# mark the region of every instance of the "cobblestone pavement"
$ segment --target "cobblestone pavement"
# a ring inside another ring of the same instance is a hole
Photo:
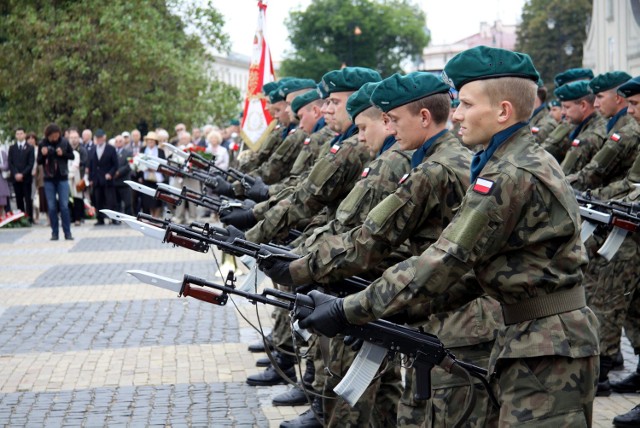
[[[265,354],[250,354],[246,346],[260,337],[248,324],[259,319],[267,331],[271,326],[270,309],[235,299],[238,308],[219,307],[191,299],[177,298],[175,293],[140,283],[125,273],[128,269],[141,269],[178,279],[185,273],[220,281],[213,256],[171,247],[141,236],[125,226],[94,227],[92,221],[73,229],[75,241],[49,241],[50,231],[45,227],[0,231],[0,426],[81,426],[85,427],[120,426],[247,426],[274,427],[304,411],[306,407],[273,407],[270,401],[274,396],[287,390],[288,386],[252,387],[245,384],[246,376],[261,371],[254,362]],[[610,427],[613,416],[626,412],[640,402],[640,394],[615,395],[595,400],[594,427]],[[624,344],[625,370],[612,373],[612,380],[624,377],[635,368],[637,360],[625,338]]]

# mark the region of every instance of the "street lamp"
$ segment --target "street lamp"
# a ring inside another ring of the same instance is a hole
[[[546,24],[549,30],[553,30],[555,27],[556,23],[555,19],[551,18],[549,18],[546,20]]]

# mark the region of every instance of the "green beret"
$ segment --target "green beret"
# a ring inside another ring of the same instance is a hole
[[[320,95],[317,90],[313,89],[295,97],[291,103],[291,111],[295,114],[303,107],[316,100],[320,99]]]
[[[561,107],[561,104],[559,100],[558,99],[554,99],[550,101],[549,104],[552,107]]]
[[[456,98],[451,100],[451,108],[457,108],[459,105],[460,104],[460,100]]]
[[[623,97],[626,98],[640,93],[640,75],[630,80],[625,83],[619,87],[617,92]]]
[[[240,125],[240,121],[237,119],[231,119],[230,121],[230,125],[234,126],[238,126]]]
[[[284,96],[282,96],[279,90],[279,88],[272,90],[268,95],[271,105],[281,101],[284,101]]]
[[[458,90],[467,83],[478,80],[506,77],[519,77],[538,82],[539,76],[529,55],[498,48],[483,46],[478,46],[459,53],[447,62],[442,73],[442,80],[446,83]]]
[[[318,83],[317,88],[316,88],[320,98],[321,99],[325,100],[324,99],[328,98],[329,94],[327,91],[326,92],[323,85],[322,82]]]
[[[370,107],[372,107],[371,98],[372,93],[381,82],[369,82],[364,84],[361,88],[349,96],[346,105],[346,109],[353,123],[355,121],[356,116]]]
[[[592,69],[580,68],[572,68],[558,74],[554,77],[554,81],[557,88],[563,85],[577,80],[581,80],[588,79],[588,80],[593,79],[594,75]]]
[[[307,89],[316,88],[316,84],[314,80],[310,79],[303,79],[295,78],[287,81],[281,84],[279,88],[282,97],[285,98],[289,94],[303,89]]]
[[[358,90],[363,84],[370,82],[378,82],[382,80],[381,75],[376,71],[368,68],[360,67],[345,67],[339,70],[330,71],[323,76],[321,83],[323,87],[323,90],[329,94],[336,92],[350,92]]]
[[[588,81],[584,80],[581,80],[567,83],[555,89],[554,93],[557,98],[561,101],[570,101],[579,99],[592,93],[590,86]]]
[[[265,84],[264,84],[262,88],[263,93],[266,95],[267,95],[272,91],[279,88],[277,87],[279,86],[277,82],[269,82]]]
[[[544,86],[544,82],[542,78],[540,77],[536,83],[539,89],[540,88]]]
[[[594,94],[613,89],[621,85],[631,79],[631,76],[625,72],[621,71],[613,71],[598,75],[589,82],[589,86],[590,86]]]
[[[371,103],[386,113],[391,110],[414,101],[436,94],[449,92],[449,86],[433,74],[424,72],[414,72],[403,76],[397,73],[383,80],[376,88],[371,97]]]

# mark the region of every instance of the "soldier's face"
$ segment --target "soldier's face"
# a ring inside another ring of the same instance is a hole
[[[583,120],[584,116],[584,112],[581,106],[582,102],[568,101],[561,101],[562,109],[562,114],[568,119],[570,123],[576,125],[580,124]]]
[[[558,106],[552,106],[550,110],[550,115],[559,123],[562,119],[562,108]]]
[[[286,109],[286,102],[284,101],[279,101],[273,105],[275,116],[279,121],[283,125],[287,126],[290,124],[290,120],[289,115]]]
[[[627,98],[628,106],[628,114],[634,118],[637,122],[640,122],[640,94],[636,94]]]
[[[500,107],[492,104],[490,99],[486,93],[482,81],[473,81],[463,86],[459,93],[460,104],[453,115],[453,119],[460,123],[460,133],[463,143],[468,146],[474,146],[480,144],[487,146],[493,135],[502,129],[498,120],[501,111]]]
[[[620,107],[618,101],[618,97],[614,90],[608,90],[596,94],[595,99],[594,106],[597,111],[605,118],[609,118],[615,115]]]
[[[330,94],[328,99],[329,103],[327,107],[326,112],[328,119],[328,124],[331,129],[339,133],[345,133],[352,123],[346,109],[346,104],[348,97],[354,92],[338,92]]]
[[[426,141],[425,132],[422,125],[422,116],[412,114],[406,104],[391,110],[386,114],[387,120],[387,127],[391,135],[395,136],[397,142],[402,150],[412,150],[421,146]]]
[[[355,124],[358,128],[358,141],[366,146],[371,156],[373,157],[380,152],[385,140],[389,134],[386,129],[385,123],[382,119],[382,113],[373,117],[365,114],[364,112],[355,117]],[[375,107],[370,108],[375,109]]]
[[[310,134],[317,121],[320,118],[313,113],[317,110],[317,106],[314,111],[314,105],[306,105],[299,109],[298,113],[299,119],[299,126],[308,134]]]

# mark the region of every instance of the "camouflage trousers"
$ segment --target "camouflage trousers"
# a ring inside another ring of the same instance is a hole
[[[640,250],[635,240],[628,236],[612,260],[608,261],[603,257],[596,255],[591,259],[586,273],[584,282],[587,298],[587,304],[591,308],[598,318],[601,356],[613,356],[619,351],[622,329],[627,318],[628,311],[632,307],[632,299],[636,293],[640,276]],[[635,317],[632,312],[631,318]],[[595,245],[599,243],[599,238]]]
[[[629,309],[625,320],[624,327],[626,335],[634,349],[635,355],[640,355],[640,287],[637,287],[631,299],[631,303],[629,305]]]
[[[274,318],[274,326],[272,330],[272,338],[274,346],[278,349],[281,349],[285,351],[291,352],[294,348],[293,344],[292,333],[290,322],[290,312],[281,308],[275,308],[272,314],[272,318]]]
[[[322,394],[327,398],[323,399],[323,403],[325,415],[325,427],[379,427],[394,426],[397,418],[397,406],[401,390],[400,366],[393,366],[387,370],[369,386],[354,407],[352,407],[332,391],[351,366],[357,354],[348,346],[344,345],[343,336],[339,335],[330,340],[329,370],[336,376],[327,375]]]
[[[443,368],[435,367],[431,372],[431,398],[425,401],[413,399],[417,389],[416,385],[418,381],[414,368],[407,368],[405,375],[405,386],[398,407],[397,427],[413,427],[442,428],[454,426],[464,414],[470,386],[468,381],[445,372]],[[494,342],[490,341],[472,346],[449,348],[458,358],[481,367],[487,367]],[[488,411],[489,401],[488,395],[478,380],[474,380],[475,397],[476,401],[472,413],[462,426],[467,427],[486,427],[486,419]]]
[[[561,356],[543,356],[539,357],[499,360],[496,367],[497,373],[492,380],[492,386],[500,405],[499,411],[491,406],[488,426],[509,427],[513,426],[546,427],[552,428],[563,427],[590,427],[592,422],[593,406],[599,373],[599,357],[570,358]]]

